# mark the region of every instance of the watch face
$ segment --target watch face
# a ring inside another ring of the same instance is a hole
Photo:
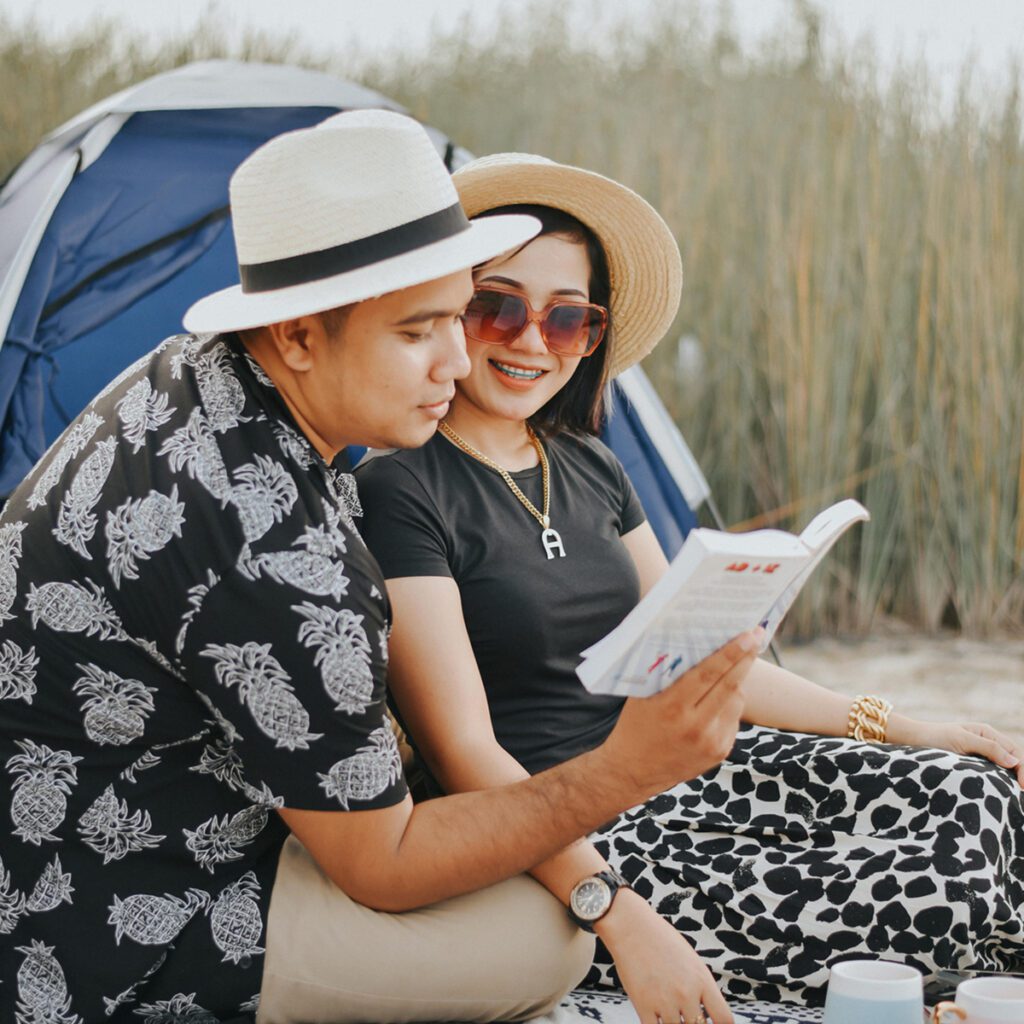
[[[577,916],[587,921],[598,920],[607,910],[611,901],[611,892],[609,887],[601,878],[589,878],[579,884],[573,891],[571,897],[572,909]]]

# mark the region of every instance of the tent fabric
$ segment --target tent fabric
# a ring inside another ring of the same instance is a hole
[[[690,529],[697,525],[697,516],[684,497],[679,480],[674,476],[659,449],[659,441],[646,430],[637,407],[631,400],[620,380],[612,382],[602,440],[613,450],[625,469],[639,496],[648,520],[666,556],[670,559],[677,553]]]
[[[165,337],[181,330],[181,316],[196,298],[238,282],[228,206],[228,179],[239,162],[261,143],[282,132],[314,124],[338,110],[359,107],[403,108],[373,91],[319,72],[279,66],[209,60],[162,74],[99,103],[52,133],[12,174],[0,193],[0,503],[7,497],[61,431],[108,381]],[[706,482],[639,367],[615,381],[605,437],[631,476],[662,546],[672,555],[693,523]],[[451,169],[467,161],[471,155],[434,128],[426,128]]]
[[[0,356],[0,410],[5,425],[0,440],[0,494],[9,494],[53,438],[115,374],[166,336],[180,330],[180,313],[199,294],[230,285],[237,279],[227,213],[228,181],[236,165],[256,147],[281,132],[314,124],[335,111],[331,108],[303,107],[282,109],[171,111],[132,114],[100,157],[70,182],[36,251],[9,324]],[[143,316],[147,327],[130,336],[116,320],[128,310],[145,313],[146,298],[166,282],[175,280],[224,234],[228,234],[228,262],[216,279],[181,297],[171,317]],[[90,344],[90,356],[73,376],[61,367],[60,351],[105,325],[120,342],[112,346]]]

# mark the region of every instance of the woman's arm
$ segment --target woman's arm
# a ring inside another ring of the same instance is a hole
[[[389,642],[389,686],[405,724],[428,768],[447,794],[495,788],[530,776],[528,772],[498,744],[493,731],[487,700],[463,618],[457,583],[448,577],[409,577],[386,581],[395,622]],[[567,904],[570,890],[579,879],[608,867],[590,844],[580,840],[561,853],[537,866],[531,873],[561,900]]]
[[[846,737],[851,697],[832,691],[760,658],[752,667],[747,680],[743,718],[747,722],[779,729],[828,736]],[[1019,784],[1024,788],[1024,750],[1016,743],[990,726],[979,723],[957,723],[925,722],[893,712],[888,719],[887,741],[892,743],[933,747],[963,754],[982,756],[1003,767],[1016,772]],[[647,592],[667,569],[667,561],[650,526],[646,523],[621,538],[639,570],[642,594]]]
[[[428,767],[447,793],[486,790],[529,777],[527,772],[495,739],[484,689],[465,625],[457,583],[448,577],[404,577],[386,581],[395,624],[389,642],[389,686],[405,723]],[[655,1020],[661,1005],[697,1008],[702,1002],[717,1021],[733,1020],[711,976],[690,945],[637,894],[624,889],[595,929],[615,958],[625,988],[642,1020]],[[590,842],[580,840],[532,868],[530,873],[565,904],[572,888],[580,879],[606,869],[607,864]]]

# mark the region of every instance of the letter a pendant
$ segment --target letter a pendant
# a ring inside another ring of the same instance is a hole
[[[548,527],[542,531],[542,541],[548,560],[554,559],[556,550],[559,558],[563,558],[566,556],[561,538],[557,531],[552,528]]]

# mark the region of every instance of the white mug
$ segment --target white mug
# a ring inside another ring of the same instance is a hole
[[[824,1015],[825,1024],[920,1024],[923,1014],[922,976],[914,967],[886,961],[849,960],[834,964],[830,971]]]
[[[934,1024],[1020,1024],[1024,1021],[1024,978],[987,977],[971,979],[960,983],[956,992],[955,1002],[944,1002],[935,1007],[932,1018]]]

